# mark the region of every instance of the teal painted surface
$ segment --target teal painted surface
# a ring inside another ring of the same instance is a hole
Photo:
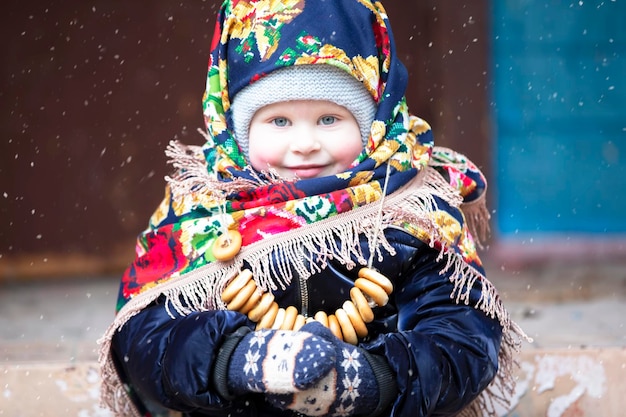
[[[493,155],[495,192],[497,196],[497,228],[501,236],[554,234],[625,234],[626,230],[626,1],[498,1],[492,1],[493,33],[493,90],[494,150]]]

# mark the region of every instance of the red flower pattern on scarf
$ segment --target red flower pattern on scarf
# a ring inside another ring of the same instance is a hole
[[[235,211],[253,208],[268,205],[281,203],[287,201],[306,197],[306,193],[299,189],[291,182],[286,182],[282,183],[272,184],[265,187],[259,187],[249,191],[240,192],[236,198],[231,203],[231,208]]]
[[[241,220],[239,229],[242,235],[242,244],[245,246],[261,240],[265,237],[276,234],[296,229],[306,225],[306,221],[294,215],[288,216],[282,211],[271,208],[269,209],[261,209],[257,212],[248,215]]]
[[[123,292],[125,297],[131,296],[140,292],[144,284],[158,281],[158,280],[169,277],[173,273],[187,266],[188,261],[181,249],[181,245],[177,244],[180,235],[180,231],[174,231],[171,225],[145,235],[145,241],[147,248],[146,252],[142,255],[137,257],[133,264],[125,272],[122,279]]]

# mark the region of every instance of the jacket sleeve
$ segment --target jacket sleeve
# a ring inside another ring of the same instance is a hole
[[[502,329],[498,321],[474,307],[481,294],[480,284],[476,283],[472,290],[469,304],[458,303],[451,296],[455,286],[449,281],[454,266],[446,270],[446,258],[438,259],[438,252],[424,244],[393,245],[399,252],[395,258],[407,263],[399,269],[406,271],[397,279],[392,301],[397,309],[397,332],[384,333],[365,346],[370,353],[384,355],[395,374],[399,394],[392,407],[391,416],[452,416],[466,406],[490,383],[497,373],[499,351],[502,335]]]
[[[162,300],[152,304],[130,319],[116,334],[113,339],[112,349],[123,379],[128,383],[144,402],[157,404],[166,408],[182,411],[204,410],[223,411],[233,404],[222,399],[212,386],[212,369],[220,347],[225,337],[240,328],[249,324],[247,317],[237,312],[223,311],[198,312],[183,316],[177,315],[175,311],[167,311]]]

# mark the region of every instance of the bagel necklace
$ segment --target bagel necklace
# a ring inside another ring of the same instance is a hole
[[[372,268],[374,250],[371,250],[367,266],[358,270],[358,277],[350,291],[350,297],[332,315],[320,310],[310,317],[303,316],[295,306],[279,307],[270,291],[264,292],[257,286],[250,269],[244,269],[229,282],[220,296],[229,311],[237,311],[248,316],[250,320],[256,323],[256,329],[299,330],[306,322],[317,321],[329,329],[339,339],[356,345],[359,339],[368,336],[367,324],[374,320],[373,308],[386,305],[393,290],[393,284],[387,277]],[[218,261],[228,261],[234,258],[241,249],[242,237],[237,230],[225,230],[216,240],[212,248],[213,254]],[[388,163],[379,209],[376,229],[381,226],[383,202],[386,194],[390,165]],[[379,229],[375,231],[372,248],[376,247]]]

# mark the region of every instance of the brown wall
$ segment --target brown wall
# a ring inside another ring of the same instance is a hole
[[[67,1],[55,6],[42,1],[21,2],[10,0],[5,5],[0,21],[6,39],[0,46],[2,56],[0,98],[1,112],[0,181],[0,279],[42,276],[90,275],[108,273],[118,274],[133,256],[134,237],[143,227],[162,195],[164,175],[169,171],[162,151],[169,140],[177,137],[190,144],[203,142],[195,130],[202,126],[200,101],[204,86],[206,65],[218,1],[180,2],[157,0],[149,2]],[[483,1],[387,1],[386,6],[394,29],[399,52],[410,72],[408,99],[412,111],[431,122],[439,145],[453,147],[467,154],[489,171],[489,138],[486,88],[488,83],[487,56],[489,49],[487,11]]]

